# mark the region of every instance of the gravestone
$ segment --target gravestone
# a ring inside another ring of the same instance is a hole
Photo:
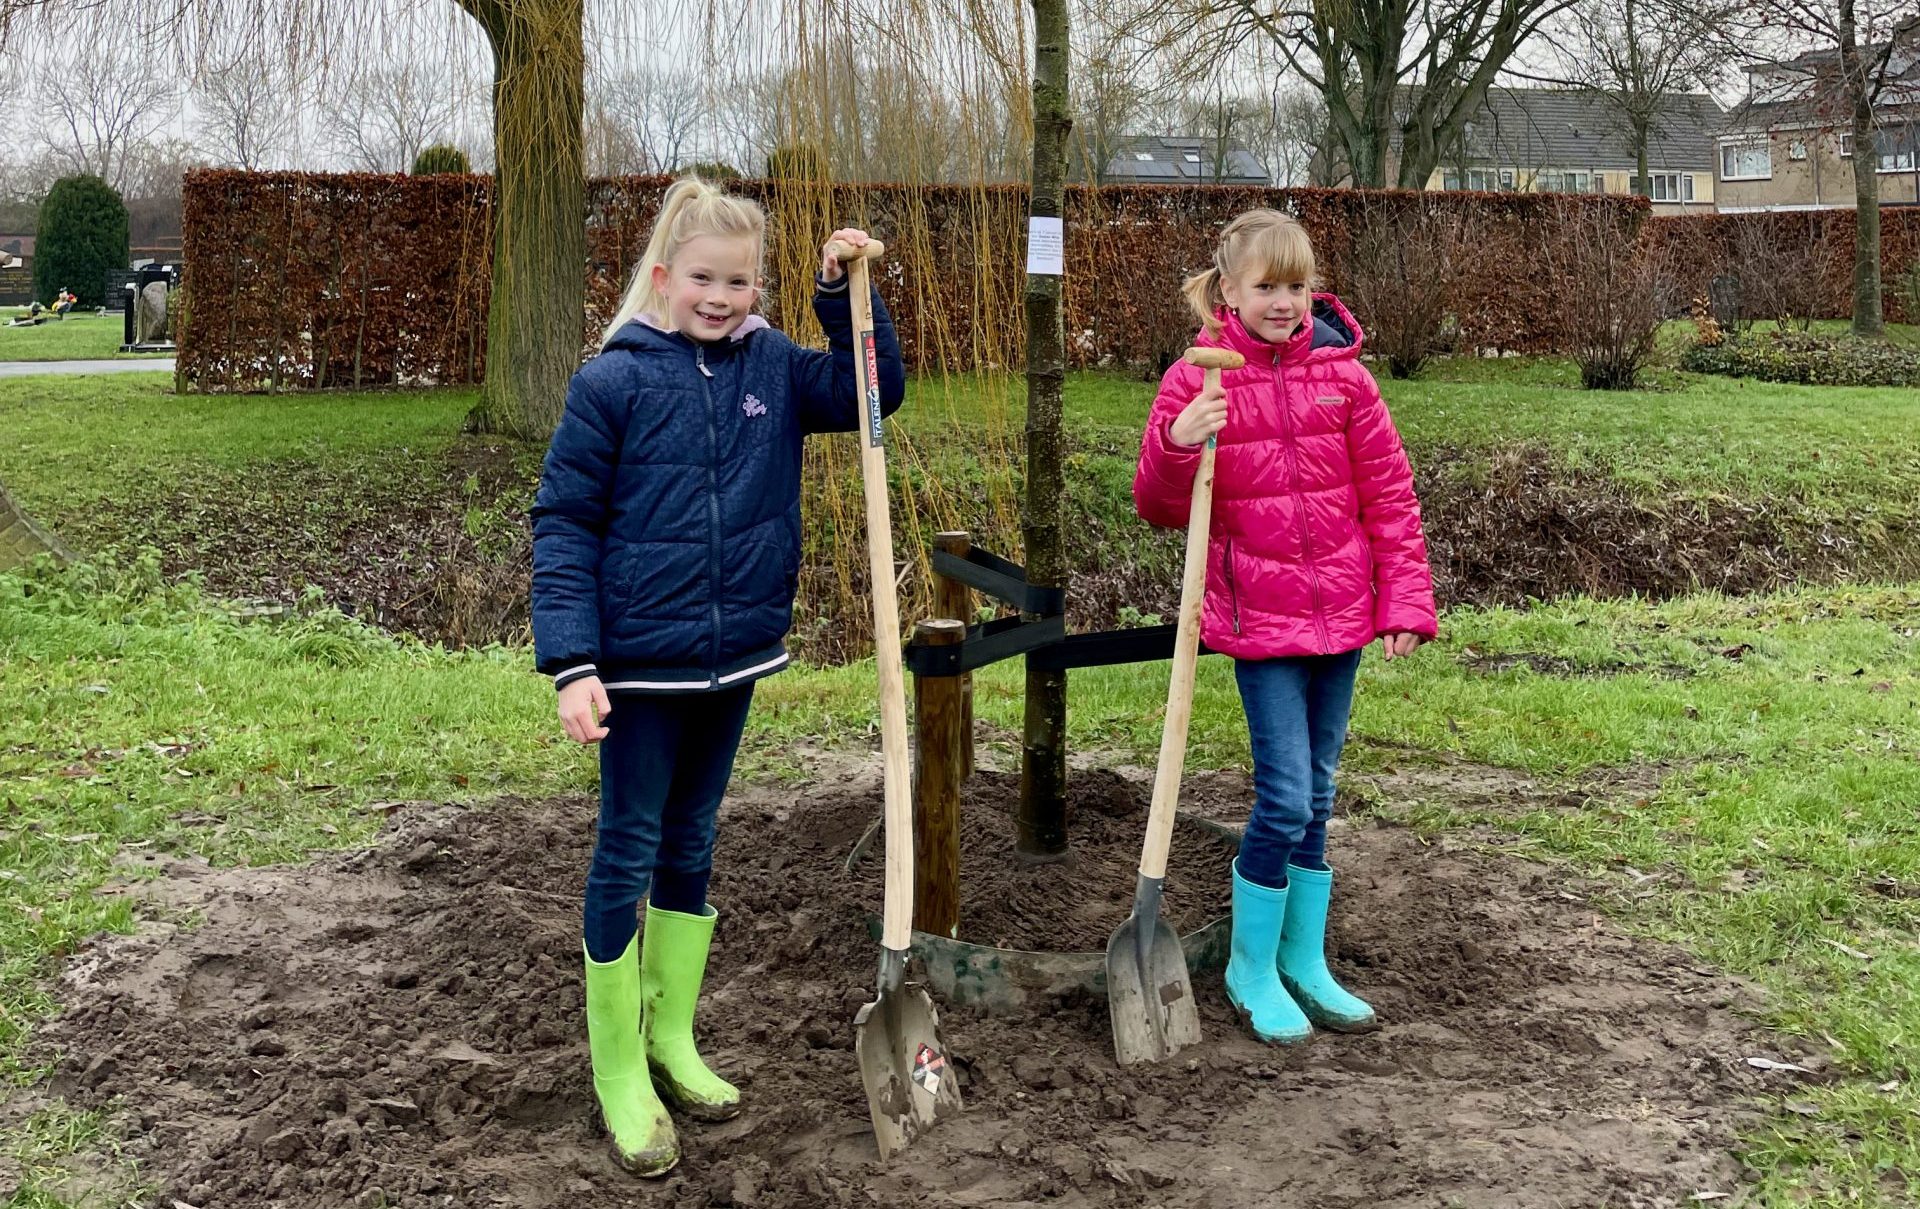
[[[50,554],[61,563],[71,562],[71,555],[53,534],[35,522],[20,508],[4,486],[0,484],[0,571],[5,571],[24,564],[38,554]]]
[[[147,283],[139,289],[135,306],[135,344],[146,345],[169,341],[168,315],[169,303],[169,288],[165,282],[156,281]]]
[[[125,286],[124,337],[121,352],[173,351],[175,347],[170,331],[171,291],[179,284],[179,270],[175,265],[149,264],[137,271]]]
[[[1728,273],[1715,276],[1709,284],[1709,303],[1711,314],[1723,331],[1730,333],[1737,332],[1743,314],[1741,281],[1737,275]]]

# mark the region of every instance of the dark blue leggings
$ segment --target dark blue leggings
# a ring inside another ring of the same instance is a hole
[[[1336,769],[1344,746],[1361,650],[1332,655],[1236,662],[1236,677],[1248,723],[1253,757],[1255,799],[1239,852],[1238,869],[1244,879],[1269,888],[1285,888],[1289,862],[1303,869],[1325,869],[1326,824],[1332,813]]]
[[[663,696],[618,694],[605,722],[610,732],[601,742],[601,803],[596,842],[585,893],[584,932],[588,954],[595,962],[610,962],[622,955],[638,930],[637,904],[646,897],[658,909],[701,915],[710,875],[718,809],[730,777],[753,693],[752,684],[718,692]]]

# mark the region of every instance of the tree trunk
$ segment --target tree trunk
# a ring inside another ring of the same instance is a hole
[[[1627,79],[1622,82],[1626,100],[1631,110],[1629,118],[1635,153],[1636,185],[1632,192],[1652,198],[1648,161],[1648,147],[1653,105],[1658,104],[1658,98],[1648,98],[1639,37],[1636,0],[1624,0],[1624,31],[1627,55]],[[1684,188],[1678,192],[1681,199],[1685,197]]]
[[[1061,517],[1063,495],[1062,398],[1064,371],[1063,277],[1029,274],[1026,291],[1028,409],[1026,422],[1027,468],[1022,517],[1028,582],[1037,586],[1064,587],[1066,577]],[[1066,856],[1066,672],[1039,670],[1027,665],[1022,755],[1021,796],[1016,819],[1016,851],[1027,860],[1056,860]],[[1066,0],[1032,0],[1035,36],[1034,129],[1030,214],[1040,217],[1062,217],[1069,117],[1069,20]]]
[[[1632,119],[1632,136],[1634,143],[1636,174],[1634,186],[1630,191],[1636,194],[1651,197],[1651,191],[1648,158],[1649,131],[1647,118],[1637,116]]]
[[[1855,0],[1839,0],[1838,49],[1846,98],[1850,109],[1856,206],[1852,333],[1858,337],[1880,339],[1885,335],[1882,307],[1878,158],[1871,94],[1858,43]]]
[[[1390,150],[1393,121],[1390,93],[1377,92],[1366,99],[1366,106],[1359,122],[1350,130],[1344,132],[1353,186],[1357,188],[1386,188],[1386,154]],[[1400,155],[1403,163],[1407,155],[1404,144]]]
[[[567,383],[579,364],[584,332],[586,252],[585,221],[583,0],[456,0],[485,28],[494,52],[496,167],[493,188],[493,258],[487,326],[487,367],[480,400],[467,419],[469,429],[543,442],[551,435],[563,407]]]
[[[60,563],[71,562],[71,555],[52,533],[34,522],[17,504],[4,485],[0,483],[0,571],[5,571],[24,564],[37,555],[50,554]]]

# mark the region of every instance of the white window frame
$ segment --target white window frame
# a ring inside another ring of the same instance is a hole
[[[1555,192],[1575,194],[1590,194],[1597,191],[1595,186],[1600,174],[1584,169],[1555,169],[1543,170],[1536,174],[1533,184],[1535,190],[1541,192]]]
[[[1916,155],[1920,153],[1920,126],[1907,128],[1910,132],[1906,149],[1896,149],[1890,152],[1881,150],[1878,145],[1880,136],[1894,133],[1891,129],[1876,130],[1876,173],[1881,174],[1902,174],[1914,172],[1916,164]],[[1839,135],[1840,158],[1850,160],[1853,155],[1853,137],[1849,132]]]
[[[1145,152],[1137,151],[1132,154],[1136,162],[1155,162],[1155,158],[1152,152]]]
[[[1877,170],[1882,174],[1914,172],[1916,164],[1916,152],[1920,150],[1920,125],[1909,125],[1899,128],[1884,128],[1876,132]],[[1880,137],[1887,137],[1893,145],[1891,150],[1878,145]]]
[[[1770,142],[1755,140],[1724,141],[1718,146],[1720,179],[1726,181],[1745,181],[1768,180],[1773,177],[1772,148]],[[1737,173],[1729,171],[1728,153],[1736,154],[1757,151],[1766,156],[1766,169],[1761,172]]]
[[[1198,164],[1202,162],[1201,156],[1196,153],[1187,152],[1183,154],[1184,162],[1192,164]]]
[[[1650,172],[1647,182],[1648,196],[1654,203],[1679,205],[1692,204],[1695,200],[1695,174],[1679,172]],[[1656,182],[1669,184],[1672,196],[1662,197]]]

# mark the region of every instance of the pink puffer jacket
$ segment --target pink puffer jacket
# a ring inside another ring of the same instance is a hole
[[[1240,351],[1248,363],[1222,375],[1230,410],[1219,435],[1202,638],[1212,650],[1243,659],[1338,653],[1361,648],[1380,634],[1406,631],[1433,638],[1437,627],[1431,574],[1409,462],[1376,383],[1359,360],[1362,330],[1337,297],[1316,294],[1313,320],[1277,347],[1249,334],[1232,310],[1222,310],[1225,328],[1218,338],[1201,332],[1195,343]],[[1203,388],[1202,370],[1181,360],[1166,372],[1147,425],[1133,491],[1140,516],[1156,525],[1185,528],[1201,448],[1173,446],[1166,429]]]

